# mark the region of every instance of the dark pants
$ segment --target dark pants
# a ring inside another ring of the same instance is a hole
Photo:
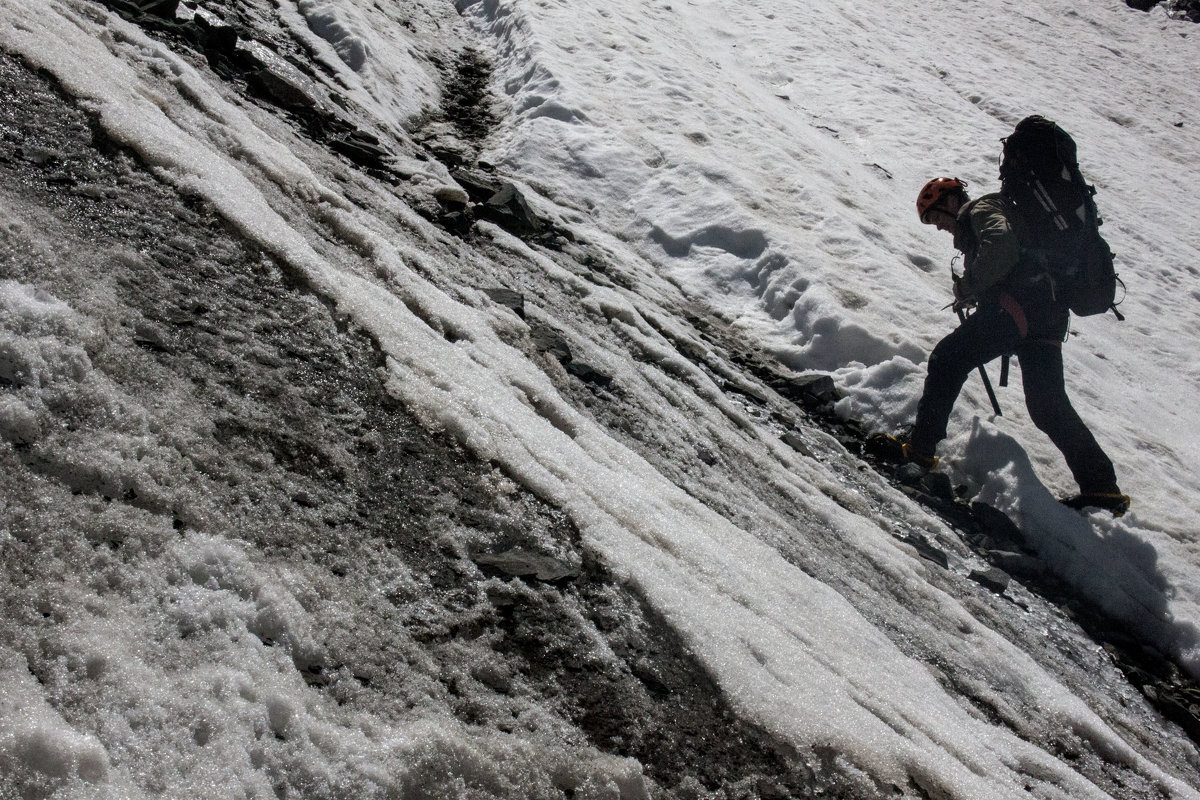
[[[1008,353],[1015,354],[1021,367],[1027,408],[1034,424],[1049,437],[1062,454],[1082,492],[1114,492],[1118,488],[1113,465],[1071,404],[1065,389],[1061,343],[1066,327],[1065,311],[1059,325],[1057,317],[1032,326],[1029,337],[1023,339],[1013,318],[997,305],[990,304],[982,307],[936,346],[929,359],[927,376],[911,441],[916,452],[931,455],[947,433],[947,424],[954,404],[966,380],[977,367]],[[1048,333],[1052,335],[1051,339],[1036,338]]]

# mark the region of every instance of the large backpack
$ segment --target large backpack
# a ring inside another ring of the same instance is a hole
[[[1044,266],[1053,280],[1056,293],[1065,299],[1072,312],[1081,316],[1100,314],[1112,309],[1119,319],[1123,319],[1115,304],[1117,279],[1112,251],[1098,231],[1101,222],[1094,199],[1095,189],[1085,181],[1078,166],[1076,144],[1066,132],[1052,121],[1036,115],[1025,118],[1003,142],[1003,153],[1000,167],[1001,195],[1017,213],[1016,229],[1026,254]]]

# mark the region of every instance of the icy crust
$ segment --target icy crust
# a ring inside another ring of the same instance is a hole
[[[1200,675],[1190,631],[1200,620],[1199,554],[1192,537],[1198,444],[1184,409],[1196,386],[1194,293],[1185,288],[1199,256],[1186,209],[1198,177],[1187,154],[1198,148],[1194,87],[1179,85],[1195,61],[1197,40],[1189,27],[1112,5],[1086,11],[1056,1],[1034,13],[1016,13],[1002,3],[975,3],[932,18],[924,10],[894,2],[870,11],[819,4],[617,3],[586,7],[492,0],[464,5],[466,14],[493,42],[515,113],[495,138],[495,159],[544,186],[548,197],[603,226],[758,340],[784,365],[834,373],[841,393],[837,413],[893,433],[913,423],[928,351],[955,323],[947,308],[951,251],[948,237],[917,224],[911,203],[923,182],[944,171],[968,180],[976,194],[995,190],[998,141],[1026,113],[1047,113],[1075,135],[1087,178],[1097,184],[1108,237],[1130,289],[1124,325],[1108,317],[1077,320],[1065,350],[1068,387],[1075,405],[1116,463],[1121,487],[1135,498],[1132,514],[1117,526],[1158,558],[1128,561],[1111,575],[1137,603],[1112,603],[1104,581],[1088,577],[1058,540],[1055,522],[1032,522],[1031,528],[1049,531],[1042,552],[1052,569],[1132,627],[1147,626],[1164,649]],[[1014,368],[1011,388],[999,394],[1005,417],[992,422],[1020,445],[1042,484],[1060,498],[1077,492],[1060,456],[1024,413],[1019,370]],[[973,374],[951,421],[956,437],[942,447],[948,467],[963,459],[972,421],[990,406]],[[1072,523],[1073,539],[1100,558],[1110,527],[1093,518],[1098,536]],[[989,479],[1013,493],[1028,485],[970,469],[952,474],[978,492]],[[1082,53],[1057,46],[1063,35],[1084,43]],[[539,115],[542,106],[571,110]],[[945,44],[929,53],[929,36]]]
[[[299,600],[320,590],[299,571],[285,572],[251,561],[242,547],[225,539],[196,534],[166,546],[173,534],[150,515],[130,515],[118,522],[123,540],[139,539],[146,550],[141,560],[111,563],[104,580],[120,589],[71,580],[79,561],[93,551],[84,533],[63,518],[56,532],[25,531],[42,549],[42,573],[62,582],[42,599],[44,612],[57,620],[52,634],[24,643],[25,651],[0,650],[0,760],[5,785],[20,787],[26,796],[95,796],[90,784],[102,784],[107,796],[270,797],[283,785],[308,796],[453,798],[469,791],[493,797],[546,797],[645,798],[638,762],[521,736],[470,729],[439,712],[410,714],[404,724],[389,723],[386,717],[342,710],[334,694],[314,693],[293,665],[312,657],[309,620]],[[66,512],[96,513],[60,499],[55,503]],[[51,708],[45,698],[73,711],[70,722]],[[45,501],[55,489],[49,481],[41,487]],[[105,744],[96,735],[80,733],[78,727],[97,729]]]
[[[423,2],[385,5],[319,0],[276,3],[280,19],[290,33],[305,44],[332,76],[327,87],[331,92],[348,96],[372,112],[375,124],[397,133],[409,129],[416,119],[437,103],[439,93],[437,72],[417,49],[419,38],[409,33],[411,45],[398,47],[391,44],[389,32],[402,25],[413,31],[420,31],[435,53],[445,35],[433,12]]]
[[[66,6],[32,9],[6,2],[6,15],[16,23],[2,34],[4,46],[52,72],[72,92],[95,108],[105,129],[181,188],[205,198],[253,241],[288,265],[343,315],[371,333],[385,354],[392,390],[418,413],[441,424],[484,461],[493,461],[569,513],[586,539],[619,576],[631,582],[676,626],[740,711],[784,742],[806,750],[834,749],[849,767],[904,788],[913,780],[924,794],[949,797],[1026,797],[1031,787],[1045,797],[1104,797],[1103,792],[1053,755],[958,704],[922,665],[906,656],[838,593],[799,570],[762,542],[700,502],[563,400],[544,372],[498,334],[492,313],[472,308],[425,282],[375,222],[211,91],[189,66],[124,28],[120,42]],[[383,749],[366,743],[377,722],[341,720],[329,701],[314,699],[279,659],[304,662],[313,652],[301,598],[311,590],[301,570],[261,564],[233,543],[191,534],[153,558],[161,565],[144,577],[154,598],[176,598],[177,614],[197,623],[198,636],[220,629],[216,664],[234,672],[230,689],[213,689],[248,721],[286,743],[259,757],[255,749],[232,752],[235,765],[275,756],[320,783],[328,759],[337,779],[360,781],[356,745],[368,754],[363,770],[378,786],[370,755],[409,753],[390,764],[401,773],[427,762],[437,790],[447,763],[469,775],[486,763],[485,785],[501,794],[525,790],[507,771],[532,769],[534,784],[561,762],[550,747],[525,758],[523,741],[492,749],[488,734],[463,745],[451,723],[449,738],[411,734],[430,748],[404,751],[407,731],[385,728]],[[956,628],[955,645],[1001,655],[1009,687],[1050,726],[1070,730],[1094,750],[1135,769],[1165,795],[1196,796],[1128,746],[1092,712],[1015,648],[974,624],[954,599],[929,588],[928,600]],[[631,338],[662,347],[657,331],[626,296],[609,289],[588,289],[589,303]],[[857,515],[828,497],[812,491],[802,498],[833,535],[870,543],[879,533],[879,520]],[[597,756],[584,762],[600,777],[581,777],[577,789],[600,780],[596,795],[638,796],[641,784],[631,764]],[[370,271],[336,260],[336,248],[324,247],[311,232],[327,224],[369,258]],[[876,546],[876,554],[899,580],[924,584],[909,558]],[[61,613],[67,633],[76,608],[93,615],[86,586]],[[228,636],[243,627],[286,644],[262,653],[263,640]],[[50,641],[43,663],[69,665],[71,653]],[[537,255],[493,228],[484,231],[537,264]],[[138,674],[137,642],[155,639],[147,632],[133,632],[128,673]],[[139,69],[160,74],[172,73],[176,84],[142,83]],[[90,554],[67,534],[62,543],[68,557]],[[147,677],[150,686],[176,690],[169,674]],[[73,503],[60,487],[45,509]],[[204,671],[184,670],[178,680],[202,679]],[[715,228],[694,241],[723,240]],[[813,463],[793,467],[818,473]]]
[[[235,396],[218,399],[224,415],[204,407],[203,393],[171,382],[146,354],[176,349],[177,339],[115,301],[119,290],[105,283],[131,281],[151,296],[167,265],[121,248],[142,248],[146,215],[133,215],[113,233],[83,220],[88,242],[44,235],[48,220],[5,200],[2,247],[7,269],[37,276],[56,270],[85,298],[85,310],[15,280],[0,283],[0,323],[6,399],[26,397],[37,413],[39,435],[32,440],[0,444],[0,542],[6,579],[0,603],[0,793],[30,797],[269,797],[286,791],[320,797],[534,797],[645,798],[641,764],[581,745],[565,724],[535,703],[481,702],[467,686],[455,690],[479,704],[476,714],[507,717],[511,732],[460,723],[448,711],[438,669],[501,686],[510,667],[485,645],[459,641],[434,656],[411,641],[422,628],[454,623],[454,616],[429,605],[429,584],[379,542],[338,579],[305,555],[346,546],[328,528],[347,512],[258,447],[243,465],[216,452],[238,440],[219,429],[236,403],[244,424],[254,424],[253,401]],[[221,318],[202,356],[269,383],[244,394],[288,395],[268,380],[281,361],[246,336],[256,326],[272,327],[265,307],[249,319],[229,319],[225,305],[246,310],[236,277],[213,268],[235,257],[219,235],[188,241],[187,232],[168,229],[169,253],[197,272],[180,310],[159,309],[152,296],[140,298],[159,319],[192,309],[185,331]],[[402,653],[414,663],[371,665],[359,658],[355,672],[330,661],[330,639],[343,649],[338,623],[361,624],[360,603],[375,603],[371,616],[397,620],[385,591],[404,607],[403,625],[371,624],[368,652]],[[287,343],[298,361],[316,360],[299,334],[306,316],[290,306]],[[403,686],[378,707],[361,698],[371,677],[381,683],[398,678]],[[445,548],[460,552],[481,535],[442,521]],[[328,430],[312,436],[311,462],[342,439]],[[472,588],[510,597],[518,592],[476,574]],[[510,481],[496,479],[485,489],[488,496],[516,492]],[[273,286],[256,299],[283,306],[286,294]],[[225,293],[206,296],[201,276],[215,276]],[[336,411],[353,419],[353,405],[344,401]],[[296,526],[297,509],[313,518]]]
[[[469,5],[464,12],[494,39],[515,115],[497,136],[497,154],[515,171],[554,186],[554,201],[600,219],[607,229],[638,242],[640,254],[663,267],[677,282],[753,330],[779,330],[790,344],[775,347],[780,361],[796,369],[833,369],[853,361],[870,366],[899,356],[919,362],[927,346],[900,323],[911,310],[882,300],[896,256],[886,245],[893,227],[868,218],[862,210],[884,200],[875,167],[790,112],[775,112],[781,101],[739,62],[702,45],[724,21],[707,19],[708,10],[662,5],[532,9],[519,1],[491,0]],[[853,281],[823,281],[832,264],[854,272]],[[789,140],[753,136],[759,125],[778,126]],[[708,96],[723,79],[738,86],[730,95]],[[747,6],[732,17],[761,20],[764,12]],[[643,27],[673,32],[660,38],[637,35]],[[825,12],[814,7],[801,13],[817,19]]]
[[[1102,512],[1094,512],[1085,518],[1061,505],[1039,482],[1032,463],[1016,441],[987,423],[977,421],[966,443],[959,468],[980,487],[979,499],[1008,514],[1036,546],[1039,554],[1053,570],[1097,607],[1115,619],[1130,621],[1143,641],[1175,656],[1193,675],[1200,674],[1200,630],[1190,618],[1176,616],[1171,607],[1171,565],[1159,563],[1158,552],[1140,535],[1137,525],[1125,519],[1114,519]]]

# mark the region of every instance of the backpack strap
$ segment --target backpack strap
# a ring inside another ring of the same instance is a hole
[[[1023,308],[1009,292],[1005,291],[1001,291],[999,295],[999,304],[1004,311],[1009,314],[1017,326],[1020,338],[1026,340],[1029,330],[1028,321]]]
[[[1056,279],[1055,271],[1051,266],[1052,259],[1062,258],[1058,252],[1043,248],[1029,248],[1023,247],[1021,251],[1021,273],[1023,278],[1018,285],[1024,287],[1029,287],[1040,282],[1044,282],[1052,300],[1058,301],[1058,283]]]

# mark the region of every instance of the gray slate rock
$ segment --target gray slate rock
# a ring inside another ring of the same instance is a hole
[[[601,371],[583,362],[573,360],[564,365],[567,372],[579,379],[597,386],[604,387],[611,385],[612,381],[612,377]]]
[[[515,577],[529,577],[546,582],[555,582],[577,577],[581,570],[576,566],[565,561],[549,556],[529,552],[519,548],[515,548],[498,554],[477,554],[471,558],[479,567],[491,568],[504,574]]]
[[[1007,515],[992,506],[977,501],[971,504],[971,511],[987,535],[996,541],[1011,545],[1023,546],[1027,543],[1025,535]]]
[[[529,205],[520,191],[513,183],[506,183],[485,202],[476,209],[477,216],[495,223],[510,232],[520,236],[537,233],[542,230],[543,224]]]
[[[450,175],[467,193],[471,202],[484,203],[497,193],[501,187],[502,182],[494,178],[476,172],[464,170],[453,170]]]
[[[388,162],[391,158],[391,154],[381,146],[377,137],[365,131],[356,129],[344,135],[333,138],[329,143],[331,149],[345,156],[358,165],[379,169],[385,169]]]
[[[813,454],[801,435],[794,431],[789,431],[783,435],[782,440],[783,442],[802,455],[811,457]]]
[[[1007,588],[1011,580],[1009,575],[999,568],[994,567],[984,570],[973,570],[968,577],[996,594],[1002,594]]]
[[[262,68],[249,73],[246,77],[248,84],[267,100],[285,109],[300,110],[307,110],[315,106],[315,100],[295,83],[271,70],[266,68]]]
[[[909,535],[904,535],[901,540],[915,549],[920,557],[937,564],[944,569],[948,569],[949,565],[949,560],[947,554],[939,548],[931,544],[923,536]]]
[[[794,402],[798,402],[809,408],[815,408],[836,402],[839,398],[832,376],[825,374],[812,374],[798,377],[778,378],[770,381],[770,385],[776,392]]]
[[[986,557],[990,563],[1013,575],[1038,576],[1046,572],[1046,564],[1035,557],[1021,553],[999,550],[995,550],[987,553]]]
[[[487,288],[483,289],[484,293],[493,301],[512,310],[523,320],[525,316],[524,295],[514,290],[499,287],[497,288]]]
[[[533,345],[539,351],[553,356],[561,362],[569,363],[573,357],[569,346],[564,339],[551,329],[540,326],[531,329],[530,336]]]

